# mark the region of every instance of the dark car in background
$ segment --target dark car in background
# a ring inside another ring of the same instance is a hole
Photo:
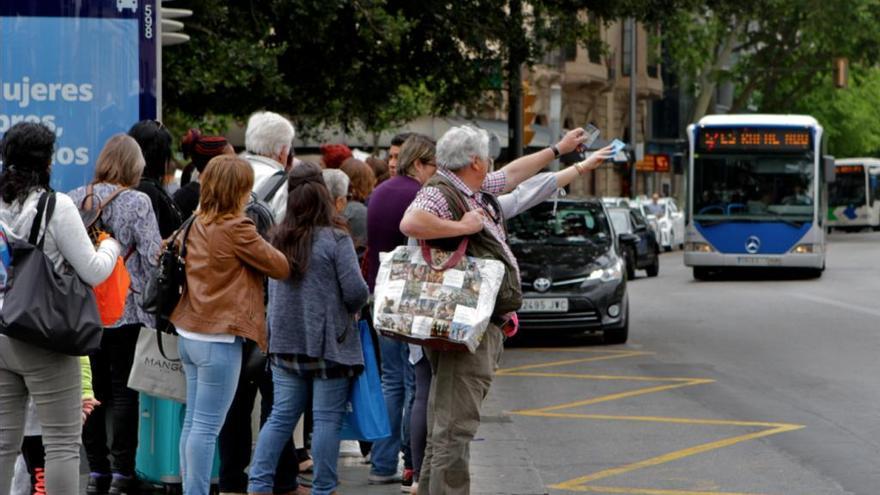
[[[621,254],[621,243],[610,224],[605,207],[599,200],[566,198],[542,203],[508,221],[509,243],[518,261],[521,273],[523,293],[523,306],[518,312],[521,330],[525,334],[576,334],[603,333],[604,343],[619,344],[627,341],[629,326],[629,305],[626,286],[625,263]],[[633,243],[635,236],[623,236]]]
[[[647,221],[638,209],[624,207],[614,207],[606,209],[616,234],[630,234],[639,238],[633,243],[624,243],[622,249],[626,264],[626,272],[628,281],[634,279],[636,270],[644,269],[649,277],[656,277],[659,272],[659,256],[660,248],[655,234],[648,226]]]

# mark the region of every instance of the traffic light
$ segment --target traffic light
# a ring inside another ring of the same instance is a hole
[[[834,87],[842,89],[848,87],[848,59],[844,57],[839,57],[834,59]]]
[[[190,36],[182,32],[185,23],[175,20],[192,16],[193,12],[187,9],[179,9],[160,7],[161,31],[161,41],[163,46],[167,46],[185,43],[190,40]],[[162,0],[163,3],[171,0]]]
[[[523,81],[522,87],[523,109],[523,146],[525,147],[529,145],[535,135],[535,131],[532,127],[536,117],[534,106],[537,99],[537,94],[532,91],[528,82]]]

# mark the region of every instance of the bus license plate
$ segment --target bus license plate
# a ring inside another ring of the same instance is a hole
[[[751,256],[747,257],[741,256],[737,258],[737,264],[741,266],[781,266],[782,262],[781,258],[777,257],[757,256]]]
[[[519,312],[525,313],[538,312],[567,312],[569,308],[568,299],[564,298],[556,298],[548,299],[524,299]]]

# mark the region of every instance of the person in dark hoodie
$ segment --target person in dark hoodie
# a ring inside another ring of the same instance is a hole
[[[160,233],[163,239],[167,238],[182,224],[183,216],[174,201],[162,185],[167,163],[171,160],[172,152],[172,136],[160,121],[152,120],[142,120],[132,126],[128,134],[136,140],[142,151],[145,161],[145,166],[142,177],[137,190],[149,195],[158,223]]]

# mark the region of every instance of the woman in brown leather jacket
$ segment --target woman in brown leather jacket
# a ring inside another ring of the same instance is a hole
[[[253,170],[247,162],[235,156],[223,155],[212,159],[201,176],[200,205],[186,240],[186,289],[170,319],[180,335],[179,349],[187,380],[187,407],[180,442],[181,475],[187,495],[205,495],[209,493],[211,471],[217,437],[234,396],[239,376],[243,338],[253,340],[265,351],[266,339],[263,276],[284,280],[289,275],[289,264],[284,254],[274,248],[259,235],[253,222],[243,214],[254,180]]]

